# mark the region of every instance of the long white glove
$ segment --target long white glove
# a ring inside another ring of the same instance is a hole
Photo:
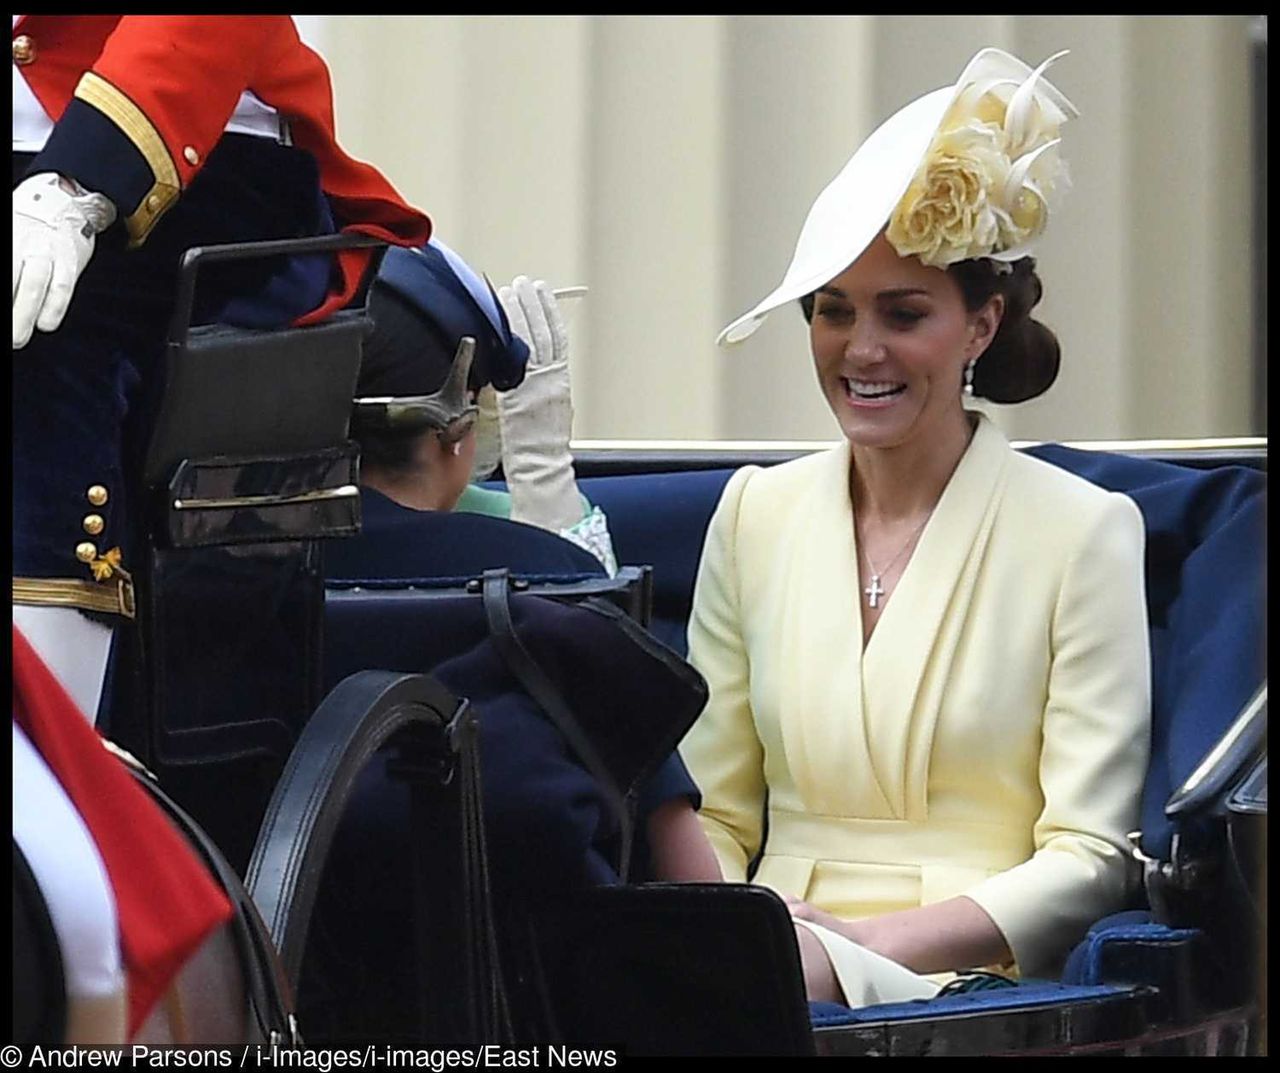
[[[89,192],[51,171],[28,177],[13,190],[13,350],[25,347],[35,329],[51,333],[62,323],[79,277],[93,254],[96,236],[115,222],[116,206],[103,195]]]
[[[582,521],[583,514],[570,455],[572,408],[568,357],[569,339],[554,296],[544,281],[531,282],[527,276],[517,276],[510,286],[503,286],[498,292],[513,331],[529,345],[530,353],[523,382],[518,387],[498,394],[504,474],[512,499],[511,518],[560,533]]]

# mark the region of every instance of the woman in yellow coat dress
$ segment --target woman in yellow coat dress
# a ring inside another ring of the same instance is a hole
[[[1039,395],[1055,378],[1060,355],[1053,334],[1028,315],[1041,295],[1030,250],[1066,180],[1058,154],[1059,129],[1076,111],[1056,89],[1013,57],[990,48],[977,55],[956,84],[914,101],[876,130],[812,207],[787,276],[774,293],[724,331],[722,342],[740,340],[773,308],[798,299],[808,319],[817,377],[846,441],[832,450],[769,469],[747,467],[730,479],[711,523],[695,590],[688,655],[711,686],[709,703],[681,750],[703,793],[702,821],[724,879],[764,883],[786,897],[795,921],[810,997],[857,1005],[930,996],[955,972],[984,966],[1035,975],[1051,974],[1093,920],[1122,907],[1131,878],[1125,834],[1135,827],[1149,748],[1150,675],[1143,577],[1143,524],[1133,502],[1012,449],[993,423],[962,405],[966,392],[1009,403]]]

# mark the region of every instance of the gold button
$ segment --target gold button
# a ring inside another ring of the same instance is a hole
[[[108,491],[104,486],[98,485],[93,485],[87,490],[86,497],[90,504],[96,507],[100,507],[104,505],[108,502]]]
[[[23,34],[13,39],[12,46],[12,58],[15,63],[22,66],[32,63],[36,57],[35,44],[31,37]]]
[[[102,533],[105,526],[104,520],[100,515],[94,514],[89,514],[83,520],[83,528],[86,533],[92,536],[96,536]]]
[[[200,160],[199,152],[192,146],[186,146],[183,152],[184,157],[188,163],[194,166],[199,164]]]
[[[146,208],[153,213],[159,210],[161,203],[161,199],[159,195],[155,194],[150,194],[146,199]]]
[[[78,544],[75,550],[76,558],[83,563],[89,563],[97,558],[97,546],[91,542],[83,542]]]

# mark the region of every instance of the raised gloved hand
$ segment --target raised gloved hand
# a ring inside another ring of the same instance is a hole
[[[504,475],[512,498],[511,518],[561,533],[583,519],[582,503],[576,485],[570,450],[572,410],[568,357],[569,339],[555,299],[546,283],[518,275],[509,286],[500,287],[498,294],[514,332],[528,344],[530,352],[524,381],[517,387],[498,394]]]
[[[92,256],[96,235],[108,228],[116,218],[115,204],[101,194],[87,192],[76,183],[53,172],[44,172],[26,178],[13,191],[13,289],[12,326],[13,350],[25,347],[35,329],[51,333],[62,323],[79,277]]]

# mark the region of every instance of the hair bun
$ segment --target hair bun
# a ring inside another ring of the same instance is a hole
[[[1060,346],[1054,333],[1042,323],[1024,314],[1022,318],[1003,325],[991,345],[974,366],[973,395],[1000,404],[1014,404],[1034,398],[1046,391],[1056,381],[1061,361]]]
[[[1054,332],[1029,315],[1042,298],[1043,289],[1033,256],[1013,261],[1011,273],[988,276],[981,268],[963,269],[958,274],[971,309],[995,293],[1003,294],[1005,306],[1000,325],[990,345],[974,366],[972,389],[974,396],[1002,404],[1021,403],[1042,394],[1056,381],[1061,361],[1060,347]],[[989,261],[974,261],[967,264],[990,266]]]

